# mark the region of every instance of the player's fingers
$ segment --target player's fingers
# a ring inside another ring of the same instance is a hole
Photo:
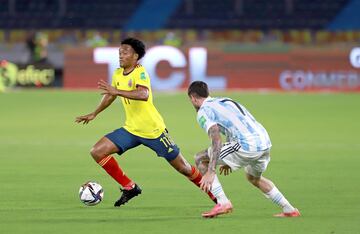
[[[98,84],[98,88],[102,90],[107,90],[107,87],[106,87],[99,85]]]
[[[211,189],[211,184],[209,182],[206,187],[206,188],[205,192],[209,192]]]
[[[101,80],[98,82],[99,87],[100,86],[107,87],[108,85],[105,81]]]
[[[205,192],[209,192],[211,189],[211,183],[209,182],[207,182],[206,188]]]
[[[77,117],[75,121],[76,123],[80,123],[84,120],[80,117]]]
[[[98,84],[98,87],[106,87],[109,85],[105,84],[107,83],[101,82],[96,83]]]
[[[203,189],[204,185],[204,181],[202,179],[200,182],[200,188]]]
[[[205,182],[202,182],[200,185],[200,189],[206,192],[206,188],[207,186]]]
[[[206,188],[205,184],[202,184],[200,188],[202,188],[200,189],[206,192]]]
[[[212,184],[210,183],[209,183],[207,192],[209,192],[211,189],[212,188]]]

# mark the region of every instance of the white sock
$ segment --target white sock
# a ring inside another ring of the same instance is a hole
[[[288,201],[278,189],[275,185],[270,192],[266,193],[264,193],[265,197],[269,199],[274,203],[283,208],[283,212],[288,213],[294,211],[295,209]]]
[[[228,202],[230,202],[229,201],[223,190],[222,186],[219,180],[218,179],[217,175],[215,175],[214,180],[212,184],[211,192],[217,199],[217,203],[220,204],[224,204]]]

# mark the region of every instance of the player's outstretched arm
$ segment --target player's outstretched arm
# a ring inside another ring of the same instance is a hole
[[[88,124],[91,120],[95,119],[97,115],[109,106],[116,98],[116,96],[111,96],[113,95],[106,94],[105,96],[104,94],[101,100],[101,101],[97,107],[94,112],[89,113],[89,114],[77,117],[76,118],[75,122],[78,123]]]
[[[220,132],[220,130],[217,124],[216,124],[212,126],[211,126],[208,131],[209,137],[211,138],[212,146],[210,152],[209,159],[208,170],[200,182],[200,188],[206,192],[210,191],[211,190],[211,186],[213,182],[214,178],[216,174],[216,164],[219,158],[221,150],[222,144]]]
[[[115,96],[121,96],[130,99],[136,100],[140,100],[147,101],[147,100],[149,96],[149,91],[147,87],[142,86],[138,85],[135,90],[129,91],[121,90],[117,89],[109,84],[102,80],[101,79],[98,83],[98,88],[102,90],[103,90],[103,95],[107,94]]]

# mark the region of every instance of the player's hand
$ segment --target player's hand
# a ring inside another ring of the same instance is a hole
[[[211,190],[213,181],[214,181],[214,178],[216,174],[215,172],[210,172],[208,170],[202,178],[200,182],[200,187],[203,191],[208,192]]]
[[[104,80],[100,80],[98,83],[98,88],[104,91],[100,94],[104,95],[108,94],[109,95],[116,96],[117,94],[118,93],[116,88],[110,85],[106,82]]]
[[[227,165],[221,165],[219,168],[220,172],[220,176],[221,174],[225,174],[223,175],[226,176],[230,174],[231,172],[232,174],[232,169]]]
[[[96,115],[93,113],[91,113],[89,114],[77,117],[76,118],[75,122],[78,123],[88,124],[91,120],[95,119]]]

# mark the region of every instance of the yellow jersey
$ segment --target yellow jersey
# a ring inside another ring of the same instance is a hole
[[[149,92],[149,96],[147,101],[128,99],[129,98],[120,97],[122,103],[124,107],[126,117],[125,124],[124,128],[129,132],[137,136],[150,139],[154,139],[160,136],[166,128],[163,119],[160,114],[155,107],[153,103],[153,99],[149,75],[147,73],[145,69],[142,65],[137,65],[133,71],[128,74],[124,75],[123,73],[124,69],[119,67],[113,74],[112,79],[112,86],[120,90],[130,91],[136,89],[139,85],[147,88]]]

